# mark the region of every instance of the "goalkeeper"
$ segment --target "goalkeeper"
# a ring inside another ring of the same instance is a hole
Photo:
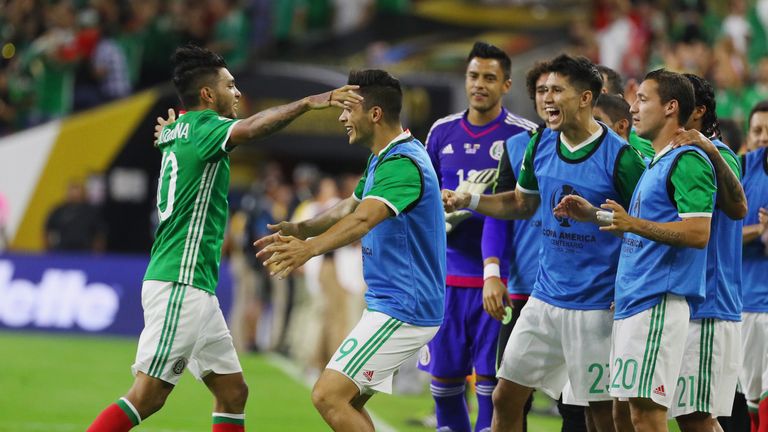
[[[471,431],[469,416],[464,397],[466,376],[476,372],[477,416],[475,430],[479,431],[490,427],[493,407],[491,397],[496,384],[495,354],[506,289],[503,279],[506,274],[508,258],[504,252],[509,223],[468,211],[460,211],[447,215],[447,272],[444,322],[435,337],[422,352],[419,367],[432,375],[431,390],[435,403],[438,430]],[[444,190],[460,188],[472,193],[489,193],[507,138],[536,127],[534,123],[517,116],[503,108],[501,99],[511,86],[509,57],[496,47],[478,41],[469,55],[465,78],[465,88],[469,106],[467,110],[446,117],[435,122],[426,140],[427,150]],[[497,314],[490,316],[485,305],[498,302]]]

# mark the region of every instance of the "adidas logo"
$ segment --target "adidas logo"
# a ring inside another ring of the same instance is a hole
[[[666,397],[666,395],[664,385],[660,385],[660,386],[654,389],[653,392],[653,393],[661,396]]]
[[[374,371],[370,370],[364,370],[363,372],[363,376],[370,382],[371,382],[374,374]]]
[[[453,149],[452,144],[449,144],[443,148],[442,153],[443,154],[454,154],[454,150]]]

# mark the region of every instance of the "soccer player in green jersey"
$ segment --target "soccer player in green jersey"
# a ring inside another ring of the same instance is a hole
[[[209,388],[215,399],[212,431],[217,432],[244,432],[244,409],[248,391],[229,331],[215,295],[223,237],[228,209],[227,196],[229,184],[229,152],[237,146],[274,133],[307,111],[358,102],[363,98],[352,92],[357,86],[347,86],[263,111],[242,120],[236,120],[238,103],[241,95],[222,57],[205,49],[190,45],[175,50],[172,60],[174,67],[173,81],[186,113],[174,122],[173,112],[169,110],[169,121],[160,118],[156,144],[163,154],[157,200],[159,223],[142,289],[145,326],[140,337],[135,362],[131,368],[136,378],[128,393],[103,411],[88,428],[89,432],[120,432],[129,430],[161,408],[186,367]]]

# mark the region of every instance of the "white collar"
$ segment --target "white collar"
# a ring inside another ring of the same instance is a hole
[[[654,163],[667,153],[672,150],[672,146],[673,145],[669,144],[666,146],[653,157],[652,163]]]
[[[383,155],[395,142],[401,141],[412,136],[409,129],[406,129],[400,134],[388,143],[377,155],[379,157]]]
[[[564,135],[562,133],[560,136],[561,141],[567,148],[571,153],[577,152],[579,150],[598,139],[603,132],[603,128],[601,125],[596,132],[591,135],[585,140],[578,144],[574,146],[568,143]]]

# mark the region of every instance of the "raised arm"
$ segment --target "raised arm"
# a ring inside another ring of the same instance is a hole
[[[238,145],[245,144],[273,134],[286,126],[303,114],[311,110],[328,108],[332,105],[343,109],[346,103],[358,103],[362,101],[362,97],[353,91],[359,86],[346,85],[331,91],[307,97],[291,103],[267,109],[240,121],[232,127],[231,134],[226,146],[227,150],[231,150]]]
[[[698,131],[692,129],[679,132],[671,142],[674,148],[684,145],[695,145],[704,151],[713,165],[716,173],[717,189],[717,203],[729,218],[736,220],[744,219],[747,212],[747,201],[739,178],[740,172],[737,159],[730,157],[728,162],[717,146],[710,140]]]

